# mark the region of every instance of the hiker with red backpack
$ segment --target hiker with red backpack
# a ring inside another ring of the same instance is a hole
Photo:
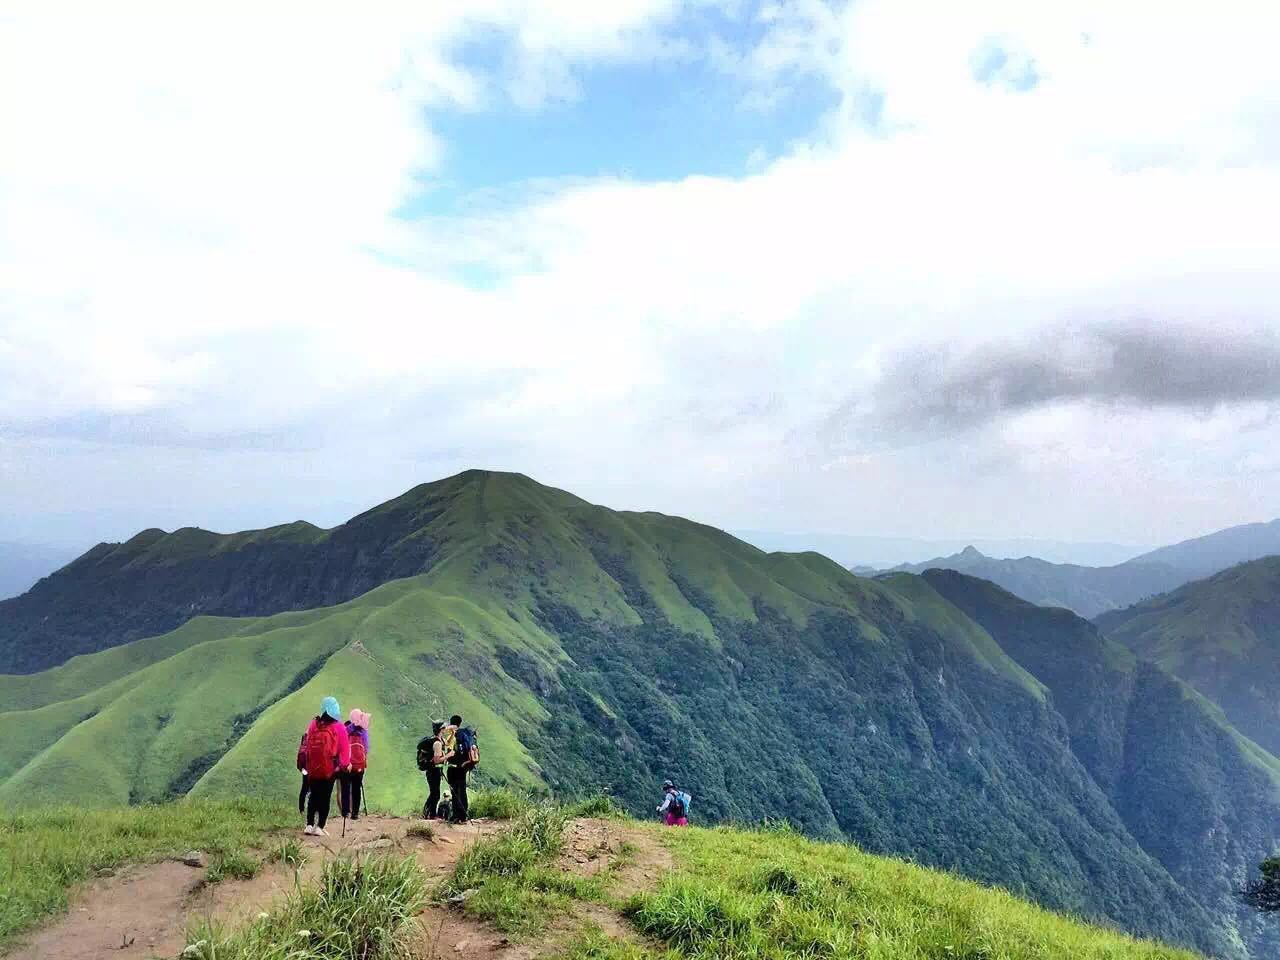
[[[350,764],[348,769],[339,773],[339,807],[343,817],[358,821],[363,795],[363,783],[369,748],[369,735],[368,730],[371,718],[370,714],[359,709],[352,709],[349,719],[345,726],[350,747]]]
[[[331,696],[322,701],[320,713],[310,722],[298,753],[297,767],[306,774],[308,790],[306,810],[307,824],[304,833],[308,835],[328,836],[324,828],[328,816],[334,781],[339,772],[349,769],[351,762],[349,737],[346,728],[340,719],[340,708],[337,699]]]

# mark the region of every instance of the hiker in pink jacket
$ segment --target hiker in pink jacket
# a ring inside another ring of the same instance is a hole
[[[351,765],[350,743],[346,729],[340,718],[340,708],[335,698],[327,697],[323,700],[321,712],[309,723],[298,757],[298,766],[307,778],[308,788],[306,834],[326,836],[324,828],[328,816],[334,781],[340,772],[349,770]]]

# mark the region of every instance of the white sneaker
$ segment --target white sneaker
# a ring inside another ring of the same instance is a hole
[[[328,835],[327,831],[322,828],[316,828],[313,835],[327,837]]]
[[[316,828],[311,825],[307,825],[304,830],[304,835],[316,835]]]

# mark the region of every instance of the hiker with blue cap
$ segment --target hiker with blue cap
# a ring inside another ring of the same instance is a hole
[[[349,737],[345,725],[340,721],[341,711],[337,699],[329,695],[322,700],[320,713],[310,722],[298,751],[297,765],[307,782],[306,826],[304,831],[306,835],[327,836],[325,829],[335,779],[340,772],[350,770],[351,762]]]

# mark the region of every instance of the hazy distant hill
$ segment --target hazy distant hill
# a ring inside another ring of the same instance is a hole
[[[1183,679],[1220,705],[1233,724],[1270,751],[1280,750],[1280,556],[1244,563],[1145,603],[1097,618],[1100,629],[1144,658],[1151,659]]]
[[[971,546],[959,553],[912,564],[904,564],[892,569],[919,572],[935,568],[956,570],[996,583],[1018,596],[1039,605],[1065,607],[1086,618],[1121,609],[1245,561],[1280,553],[1280,520],[1228,528],[1206,536],[1163,547],[1118,564],[1098,567],[1055,563],[1031,556],[1014,559],[1000,559],[988,556]]]
[[[0,605],[0,649],[61,661],[71,648],[107,647],[36,674],[0,677],[0,722],[23,735],[0,738],[0,803],[9,808],[50,800],[96,803],[157,800],[185,793],[292,796],[298,733],[325,693],[375,714],[371,804],[404,810],[421,803],[422,779],[412,765],[413,745],[431,717],[459,710],[481,732],[484,780],[568,795],[608,789],[633,811],[651,810],[656,782],[670,775],[693,791],[703,820],[785,817],[814,835],[851,840],[1011,888],[1046,904],[1233,958],[1274,956],[1276,936],[1229,899],[1248,865],[1280,846],[1280,763],[1234,731],[1215,709],[1065,611],[1034,608],[985,582],[955,574],[859,579],[820,555],[767,554],[711,527],[657,514],[613,512],[519,476],[473,471],[415,489],[331,532],[300,525],[234,535],[148,532],[123,545],[101,545],[19,601]],[[150,624],[178,625],[172,631],[118,645]],[[269,610],[325,602],[345,601],[269,615]],[[254,616],[202,616],[244,608]]]
[[[18,595],[30,589],[38,580],[74,559],[74,553],[63,549],[29,544],[0,542],[0,600]]]
[[[851,569],[885,569],[958,552],[967,545],[972,545],[992,556],[1037,556],[1053,562],[1089,565],[1110,565],[1130,559],[1146,548],[1103,542],[1074,542],[1027,538],[1005,539],[931,539],[819,533],[785,533],[751,530],[732,530],[734,535],[767,551],[803,552],[816,551]]]
[[[1178,586],[1188,579],[1187,572],[1165,564],[1131,562],[1109,567],[1092,567],[1051,563],[1038,558],[1000,559],[986,556],[971,546],[956,555],[904,566],[895,569],[919,573],[932,569],[956,570],[995,583],[1024,600],[1043,606],[1064,607],[1086,618],[1134,603]]]
[[[1266,523],[1254,523],[1232,527],[1204,536],[1159,548],[1135,558],[1133,563],[1160,563],[1183,569],[1196,578],[1210,575],[1242,562],[1280,554],[1280,518]]]

